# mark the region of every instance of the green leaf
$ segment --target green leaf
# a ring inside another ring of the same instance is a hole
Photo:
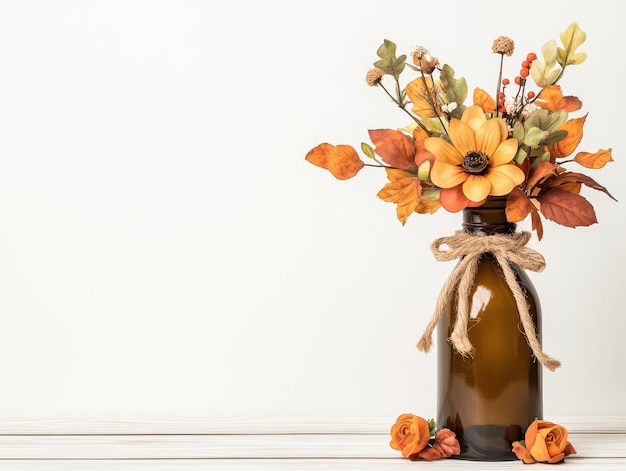
[[[537,146],[542,143],[543,140],[549,135],[549,131],[544,131],[537,127],[531,127],[526,134],[522,143],[531,147]]]
[[[435,435],[436,433],[436,425],[435,420],[431,418],[428,422],[430,435],[431,437]]]
[[[442,134],[447,134],[445,129],[440,119],[436,118],[424,118],[420,121],[432,132]]]
[[[521,122],[517,121],[514,125],[513,128],[513,136],[520,144],[523,142],[525,135],[525,131],[524,126]]]
[[[567,131],[563,130],[556,130],[558,131],[551,132],[546,139],[543,140],[542,145],[551,145],[564,139],[567,135]]]
[[[524,123],[524,127],[527,133],[531,128],[536,127],[544,131],[554,132],[559,127],[567,121],[568,114],[564,111],[552,112],[548,110],[542,109],[541,110],[537,110],[530,114],[529,118]]]
[[[377,49],[377,54],[381,59],[374,62],[374,66],[380,68],[387,74],[398,78],[401,73],[404,69],[406,62],[406,55],[401,55],[400,57],[396,57],[396,44],[389,40],[385,39],[382,45]]]
[[[434,201],[435,200],[439,200],[440,196],[441,190],[437,188],[427,188],[423,190],[421,197],[422,199]]]
[[[362,141],[361,145],[361,149],[364,154],[369,158],[371,159],[375,159],[375,153],[372,147],[368,144]]]
[[[450,103],[455,102],[459,105],[463,104],[467,96],[468,89],[466,81],[463,77],[458,79],[454,78],[455,71],[447,64],[445,64],[441,71],[439,80],[441,84],[441,94],[444,96],[446,103]]]
[[[419,179],[423,181],[427,181],[429,177],[430,173],[431,165],[430,161],[426,160],[418,167],[418,171],[417,175]]]
[[[550,162],[550,154],[549,152],[545,152],[533,157],[532,162],[531,168],[535,168],[538,164],[545,162]]]
[[[394,72],[393,65],[391,65],[385,61],[383,60],[379,60],[373,63],[373,65],[378,68],[379,68],[385,72],[385,74],[392,75],[394,75]]]
[[[461,119],[464,111],[465,111],[466,107],[465,105],[458,105],[450,114],[450,118],[452,118]]]
[[[396,58],[396,51],[397,47],[395,43],[386,39],[385,39],[382,45],[377,49],[377,55],[385,62],[389,64],[393,63]]]
[[[517,152],[515,157],[515,161],[516,163],[521,165],[528,155],[528,148],[525,146],[520,146]]]

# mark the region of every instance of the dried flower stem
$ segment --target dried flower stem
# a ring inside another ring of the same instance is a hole
[[[430,104],[442,127],[447,134],[447,129],[444,123],[440,114],[437,110],[436,103],[432,101],[431,96],[431,90],[429,90],[428,82],[424,73],[423,70],[419,69],[427,91],[426,95],[426,99]],[[432,96],[436,97],[436,89],[434,80],[431,74],[430,76],[432,84]]]
[[[384,86],[381,81],[379,85],[397,106],[400,108],[416,122],[418,126],[420,126],[423,130],[427,132],[429,136],[432,135],[432,131],[431,131],[415,116],[406,109],[406,105],[401,100],[401,93],[398,81],[396,81],[398,96],[398,98],[394,97]]]
[[[504,54],[500,53],[500,58],[501,56],[500,63],[498,81],[497,86],[497,90],[495,98],[495,117],[499,117],[499,109],[498,105],[500,92],[501,90],[502,82],[503,66]]]

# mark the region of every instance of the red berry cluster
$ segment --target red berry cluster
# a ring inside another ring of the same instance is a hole
[[[534,60],[537,59],[537,55],[533,51],[527,54],[526,60],[521,63],[520,75],[516,76],[514,80],[515,84],[519,86],[523,86],[530,72],[530,68]],[[504,111],[504,102],[505,96],[503,91],[499,93],[498,100],[498,108],[500,111]],[[501,82],[504,88],[510,83],[509,79],[505,78]],[[530,91],[526,94],[528,98],[531,99],[535,97],[535,92]]]

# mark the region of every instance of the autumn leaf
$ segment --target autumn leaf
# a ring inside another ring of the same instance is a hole
[[[527,182],[528,187],[532,188],[545,178],[550,176],[554,174],[557,167],[557,165],[549,162],[541,162],[534,167],[530,172]]]
[[[543,89],[535,103],[537,105],[552,112],[561,111],[572,112],[578,110],[582,107],[582,102],[577,97],[571,96],[563,97],[560,85],[552,85]]]
[[[414,141],[412,137],[400,131],[389,129],[379,129],[377,130],[369,130],[369,135],[371,140],[375,146],[375,152],[388,164],[394,167],[402,169],[416,168],[415,159],[416,150]]]
[[[576,118],[569,120],[561,126],[558,129],[567,131],[567,136],[549,147],[551,158],[560,158],[568,156],[573,153],[583,137],[583,128],[587,115],[580,118]]]
[[[564,226],[569,227],[589,226],[597,222],[596,215],[592,205],[582,196],[557,188],[550,188],[541,192],[537,198],[540,203],[540,208],[541,212],[546,218]]]
[[[506,208],[506,219],[510,222],[519,222],[523,220],[527,217],[531,210],[532,203],[528,197],[523,191],[516,187],[507,195]]]
[[[413,178],[417,176],[413,173],[403,170],[391,168],[385,168],[388,180],[391,182],[395,182],[407,178]]]
[[[427,132],[420,126],[416,126],[413,132],[414,143],[416,152],[415,153],[414,161],[416,166],[422,165],[425,161],[429,161],[431,164],[434,163],[435,155],[431,153],[425,148],[424,144],[424,140],[429,136]]]
[[[598,169],[603,167],[609,162],[613,161],[612,156],[612,149],[610,148],[606,150],[600,150],[595,153],[581,152],[577,153],[573,160],[578,163],[584,167],[592,169]]]
[[[422,118],[432,118],[437,117],[440,110],[436,98],[434,91],[434,84],[426,84],[424,77],[419,77],[407,84],[405,91],[413,105],[412,111]]]
[[[495,100],[485,91],[479,88],[475,88],[473,96],[473,104],[480,107],[485,113],[491,113],[495,111]]]
[[[398,219],[404,225],[409,215],[414,212],[421,197],[421,184],[418,178],[413,176],[401,179],[388,183],[378,192],[377,196],[387,202],[397,203],[396,210]]]
[[[436,212],[441,206],[440,200],[429,200],[421,198],[416,205],[415,212],[421,214],[432,214]]]
[[[603,192],[613,200],[617,201],[609,192],[606,188],[587,175],[575,172],[565,172],[546,181],[546,187],[559,188],[564,189],[561,187],[574,183],[583,184],[593,189]]]
[[[360,159],[355,149],[348,145],[334,145],[327,143],[322,143],[309,151],[304,159],[317,166],[328,170],[338,179],[345,180],[353,177],[363,168],[364,164]]]
[[[531,214],[532,228],[536,233],[539,241],[543,238],[543,224],[538,210],[534,204],[531,204],[530,213]],[[535,201],[536,203],[536,200],[533,200],[530,202]]]

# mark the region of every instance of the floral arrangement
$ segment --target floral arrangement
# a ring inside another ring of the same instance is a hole
[[[492,43],[492,51],[500,56],[498,83],[493,96],[479,87],[473,90],[472,104],[466,105],[468,87],[465,78],[457,78],[451,65],[443,65],[421,45],[410,50],[411,63],[407,62],[407,55],[396,56],[396,44],[386,39],[377,51],[378,59],[366,75],[366,82],[371,86],[382,89],[399,109],[411,118],[411,124],[401,129],[369,129],[371,144],[361,142],[362,160],[353,146],[322,143],[309,151],[305,160],[329,171],[340,180],[352,178],[365,166],[384,168],[389,181],[376,195],[383,200],[396,204],[397,217],[403,225],[412,213],[432,214],[441,207],[450,212],[457,212],[467,207],[481,206],[488,197],[506,197],[506,215],[509,222],[519,222],[530,216],[533,228],[540,240],[543,236],[542,217],[567,227],[588,226],[597,222],[593,206],[580,192],[583,185],[603,192],[614,199],[607,189],[586,174],[566,169],[567,164],[575,163],[586,169],[600,169],[613,160],[611,148],[589,152],[581,151],[574,153],[582,139],[586,114],[576,117],[569,116],[582,108],[582,102],[574,96],[564,96],[559,83],[567,68],[585,61],[587,53],[577,52],[587,35],[573,22],[560,35],[561,47],[552,39],[541,47],[542,61],[533,52],[527,53],[513,82],[503,76],[504,57],[514,54],[514,41],[502,35]],[[400,79],[408,69],[416,76],[403,86]],[[384,78],[393,81],[392,92],[384,83]]]

